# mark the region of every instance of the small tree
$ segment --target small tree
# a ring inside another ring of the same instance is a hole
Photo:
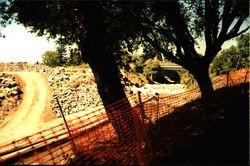
[[[71,47],[70,52],[70,53],[68,61],[69,65],[79,65],[83,63],[83,61],[81,57],[80,51],[79,50],[75,48],[73,50]]]
[[[46,51],[42,56],[42,63],[45,65],[53,67],[58,66],[60,66],[64,64],[64,59],[62,54],[61,54],[57,51]]]

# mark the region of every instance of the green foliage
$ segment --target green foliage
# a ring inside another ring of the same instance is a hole
[[[181,82],[181,84],[185,84],[187,88],[191,88],[199,86],[198,85],[194,77],[190,72],[186,71],[182,71],[180,72],[181,78],[180,84]]]
[[[146,59],[145,61],[145,56],[143,55],[138,54],[134,54],[132,57],[133,63],[131,66],[132,66],[132,71],[136,73],[143,73],[145,64]]]
[[[1,37],[5,38],[5,35],[1,32],[1,28],[4,27],[6,27],[6,25],[10,24],[10,23],[12,19],[11,15],[8,10],[9,6],[9,2],[8,1],[0,0],[0,39]]]
[[[236,39],[236,40],[238,44],[238,51],[239,57],[241,57],[244,62],[242,63],[240,63],[240,65],[244,65],[244,67],[248,67],[249,63],[249,44],[250,36],[250,32],[247,33],[242,35],[237,38]]]
[[[242,35],[236,39],[237,43],[237,46],[232,46],[228,49],[222,51],[213,61],[211,71],[217,75],[226,73],[234,69],[247,68],[249,67],[250,60],[249,55],[249,37],[250,33],[248,33]]]
[[[145,63],[143,70],[143,74],[146,76],[150,76],[157,73],[160,69],[160,65],[158,60],[152,59],[148,59]]]
[[[125,89],[129,90],[131,87],[132,86],[140,87],[144,85],[146,82],[147,84],[147,81],[144,75],[140,73],[134,73],[128,72],[125,70],[121,70],[122,76],[121,81],[122,79],[122,85],[123,85]]]
[[[57,66],[61,66],[65,63],[63,55],[58,52],[60,51],[46,51],[42,56],[42,63],[45,65],[53,67]]]
[[[153,79],[157,77],[161,70],[159,60],[151,58],[150,59],[146,59],[146,57],[137,53],[132,54],[134,55],[130,54],[126,56],[122,56],[121,59],[124,64],[123,63],[122,68],[127,72],[128,72],[132,74],[136,74],[139,77],[140,74],[140,77],[144,77],[145,80],[146,78],[149,82],[153,82]]]
[[[77,65],[77,66],[83,63],[81,56],[81,55],[78,49],[70,49],[70,52],[69,57],[67,63],[69,65]]]
[[[62,55],[63,59],[62,61],[63,65],[70,66],[78,66],[83,63],[83,61],[81,57],[81,53],[80,53],[79,49],[75,48],[71,48],[70,46],[61,44],[59,44],[58,48],[57,46],[57,51]],[[68,46],[69,51],[67,51],[67,46]]]
[[[59,44],[59,45],[56,50],[57,50],[57,52],[63,56],[64,58],[67,53],[66,46],[67,45],[63,45]]]

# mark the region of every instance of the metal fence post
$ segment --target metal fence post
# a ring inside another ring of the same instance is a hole
[[[66,119],[63,113],[61,105],[58,98],[56,96],[56,100],[59,107],[59,109],[61,113],[66,127],[69,135],[70,141],[72,145],[73,150],[76,154],[76,146],[73,140],[73,138],[69,129],[69,127],[67,123]]]
[[[246,83],[247,78],[249,71],[248,69],[247,71],[244,79],[244,83]]]
[[[226,77],[227,75],[227,89],[229,86],[229,73],[228,71]]]
[[[144,110],[144,108],[141,97],[141,93],[142,92],[138,91],[138,96],[140,111],[142,119],[142,123],[144,124],[144,119],[146,116]]]
[[[159,116],[159,94],[158,93],[154,94],[156,95],[157,106],[156,113],[156,120],[158,120]]]

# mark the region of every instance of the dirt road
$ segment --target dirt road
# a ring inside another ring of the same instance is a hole
[[[41,127],[42,117],[43,111],[44,111],[46,107],[48,94],[49,92],[45,81],[43,77],[40,73],[34,72],[19,72],[15,73],[12,73],[17,75],[21,80],[23,84],[23,88],[24,94],[23,99],[19,107],[15,113],[4,126],[4,127],[0,129],[0,139],[1,137],[0,144],[3,140],[4,142],[19,138],[24,136],[29,135],[35,132]]]

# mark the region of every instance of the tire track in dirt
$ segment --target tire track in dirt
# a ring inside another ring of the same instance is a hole
[[[24,85],[23,88],[24,94],[23,99],[18,108],[16,112],[0,131],[0,136],[1,140],[0,142],[4,141],[17,139],[31,134],[37,131],[42,126],[38,125],[42,122],[42,115],[44,110],[45,110],[47,102],[47,98],[49,91],[48,91],[46,83],[43,77],[40,73],[34,72],[15,72],[17,73],[12,73],[19,77]]]

